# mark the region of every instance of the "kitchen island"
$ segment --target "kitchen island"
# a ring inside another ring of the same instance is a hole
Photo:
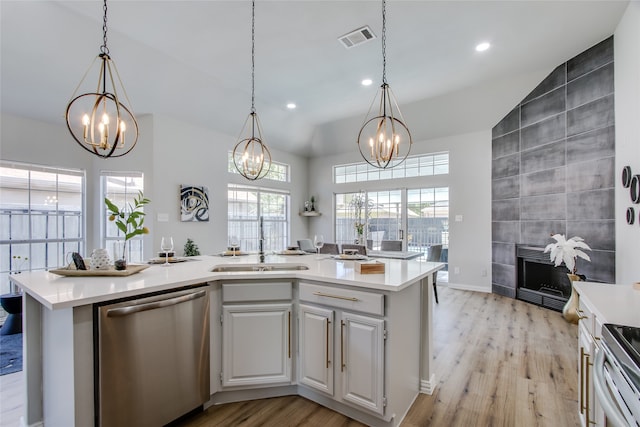
[[[431,394],[436,384],[432,366],[432,276],[444,264],[401,260],[385,260],[385,274],[358,274],[353,261],[313,255],[297,256],[267,255],[265,264],[259,264],[257,255],[232,257],[201,256],[167,267],[155,265],[139,273],[125,277],[63,277],[47,272],[24,273],[11,279],[24,290],[24,358],[26,389],[25,419],[28,425],[83,426],[94,424],[94,304],[137,297],[204,284],[210,289],[211,311],[210,369],[211,398],[207,405],[225,402],[292,394],[298,394],[370,425],[395,426],[399,424],[419,392]],[[282,307],[289,317],[289,336],[284,341],[288,354],[282,374],[272,381],[266,376],[257,375],[254,380],[234,378],[232,369],[239,369],[229,339],[238,310],[254,310],[261,305]],[[318,319],[326,325],[325,344],[320,346],[328,371],[320,375],[327,379],[326,384],[318,379],[315,349],[309,338],[317,329],[314,325]],[[362,359],[361,346],[373,345],[370,356]],[[275,297],[263,289],[274,289]],[[352,331],[355,341],[348,340]]]

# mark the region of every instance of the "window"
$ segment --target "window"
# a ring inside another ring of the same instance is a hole
[[[448,247],[449,233],[448,227],[449,209],[449,191],[448,187],[443,187],[439,188],[433,188],[413,189],[407,190],[408,228],[408,245],[410,249],[414,248],[421,251],[433,244],[441,244],[446,248]]]
[[[133,203],[133,199],[144,189],[143,176],[142,172],[119,172],[103,171],[101,174],[102,194],[116,205],[121,208]],[[108,211],[102,199],[101,201],[102,213],[102,229],[101,233],[102,247],[106,248],[111,256],[115,258],[120,258],[122,254],[124,242],[124,236],[114,223],[108,220]],[[144,258],[143,251],[143,241],[142,236],[135,236],[127,241],[127,261],[133,263],[138,263],[142,262]]]
[[[288,193],[273,190],[229,184],[228,189],[228,239],[236,238],[240,245],[241,251],[254,252],[259,251],[259,217],[263,216],[264,251],[278,251],[286,248],[289,243],[290,197]]]
[[[387,179],[396,179],[423,176],[430,176],[444,174],[448,174],[449,170],[449,152],[440,153],[425,155],[410,156],[401,164],[391,169],[379,169],[372,166],[365,162],[349,164],[339,165],[334,166],[334,183],[342,183],[371,181]]]
[[[80,170],[60,169],[41,166],[0,161],[0,289],[2,294],[9,291],[7,276],[9,272],[50,269],[66,265],[71,258],[66,256],[74,251],[82,253],[85,246],[84,223],[84,202],[85,172]]]
[[[264,178],[276,181],[286,182],[290,182],[290,169],[289,165],[272,161],[270,170]],[[231,150],[228,154],[228,172],[231,173],[239,174],[234,164],[233,157],[233,153]]]

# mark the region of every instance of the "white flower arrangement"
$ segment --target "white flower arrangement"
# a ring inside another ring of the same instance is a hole
[[[567,268],[571,273],[576,274],[577,270],[576,265],[577,256],[590,262],[590,257],[580,249],[591,250],[581,237],[575,236],[567,240],[564,235],[558,234],[550,236],[557,241],[547,245],[544,250],[544,253],[550,252],[550,258],[556,267],[561,265],[564,262]]]

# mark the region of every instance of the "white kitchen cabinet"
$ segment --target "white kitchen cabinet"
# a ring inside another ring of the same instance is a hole
[[[221,319],[222,325],[222,351],[220,379],[223,387],[241,386],[247,388],[274,385],[291,384],[292,377],[292,283],[288,281],[238,281],[221,284],[222,306]]]
[[[384,313],[384,295],[339,288],[335,288],[305,283],[300,283],[300,299],[327,306],[326,308],[301,303],[299,309],[300,328],[299,332],[300,354],[300,383],[304,385],[331,395],[335,400],[347,402],[380,415],[384,415],[385,405],[384,389],[385,367],[384,349],[385,331],[383,318],[353,313],[345,308],[380,315]],[[334,389],[334,378],[340,385],[336,393]]]
[[[356,404],[379,414],[384,414],[384,320],[380,319],[343,312],[341,318],[341,365],[340,370],[342,374],[342,399],[349,402]]]
[[[223,351],[222,362],[222,383],[223,387],[234,386],[256,386],[291,383],[291,326],[292,304],[257,304],[223,305],[222,310]]]
[[[334,393],[334,356],[333,352],[334,332],[334,310],[301,304],[299,308],[299,334],[298,338],[299,348],[299,383],[331,395]]]

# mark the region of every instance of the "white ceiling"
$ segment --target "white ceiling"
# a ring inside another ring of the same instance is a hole
[[[416,141],[491,127],[556,66],[612,34],[629,1],[467,1],[387,0],[387,77]],[[305,156],[312,156],[351,151],[364,116],[381,82],[382,61],[380,38],[348,50],[338,42],[337,37],[368,24],[379,38],[381,31],[381,1],[258,0],[256,6],[256,108],[262,122],[267,145]],[[250,1],[195,1],[109,0],[108,44],[136,114],[166,115],[237,137],[250,109],[251,10]],[[63,124],[66,104],[102,42],[102,2],[94,0],[58,1],[0,0],[1,45],[1,111]],[[493,47],[483,54],[473,51],[476,43],[489,40]],[[368,76],[375,84],[364,88],[359,82]],[[299,107],[291,112],[285,106],[294,101]]]

